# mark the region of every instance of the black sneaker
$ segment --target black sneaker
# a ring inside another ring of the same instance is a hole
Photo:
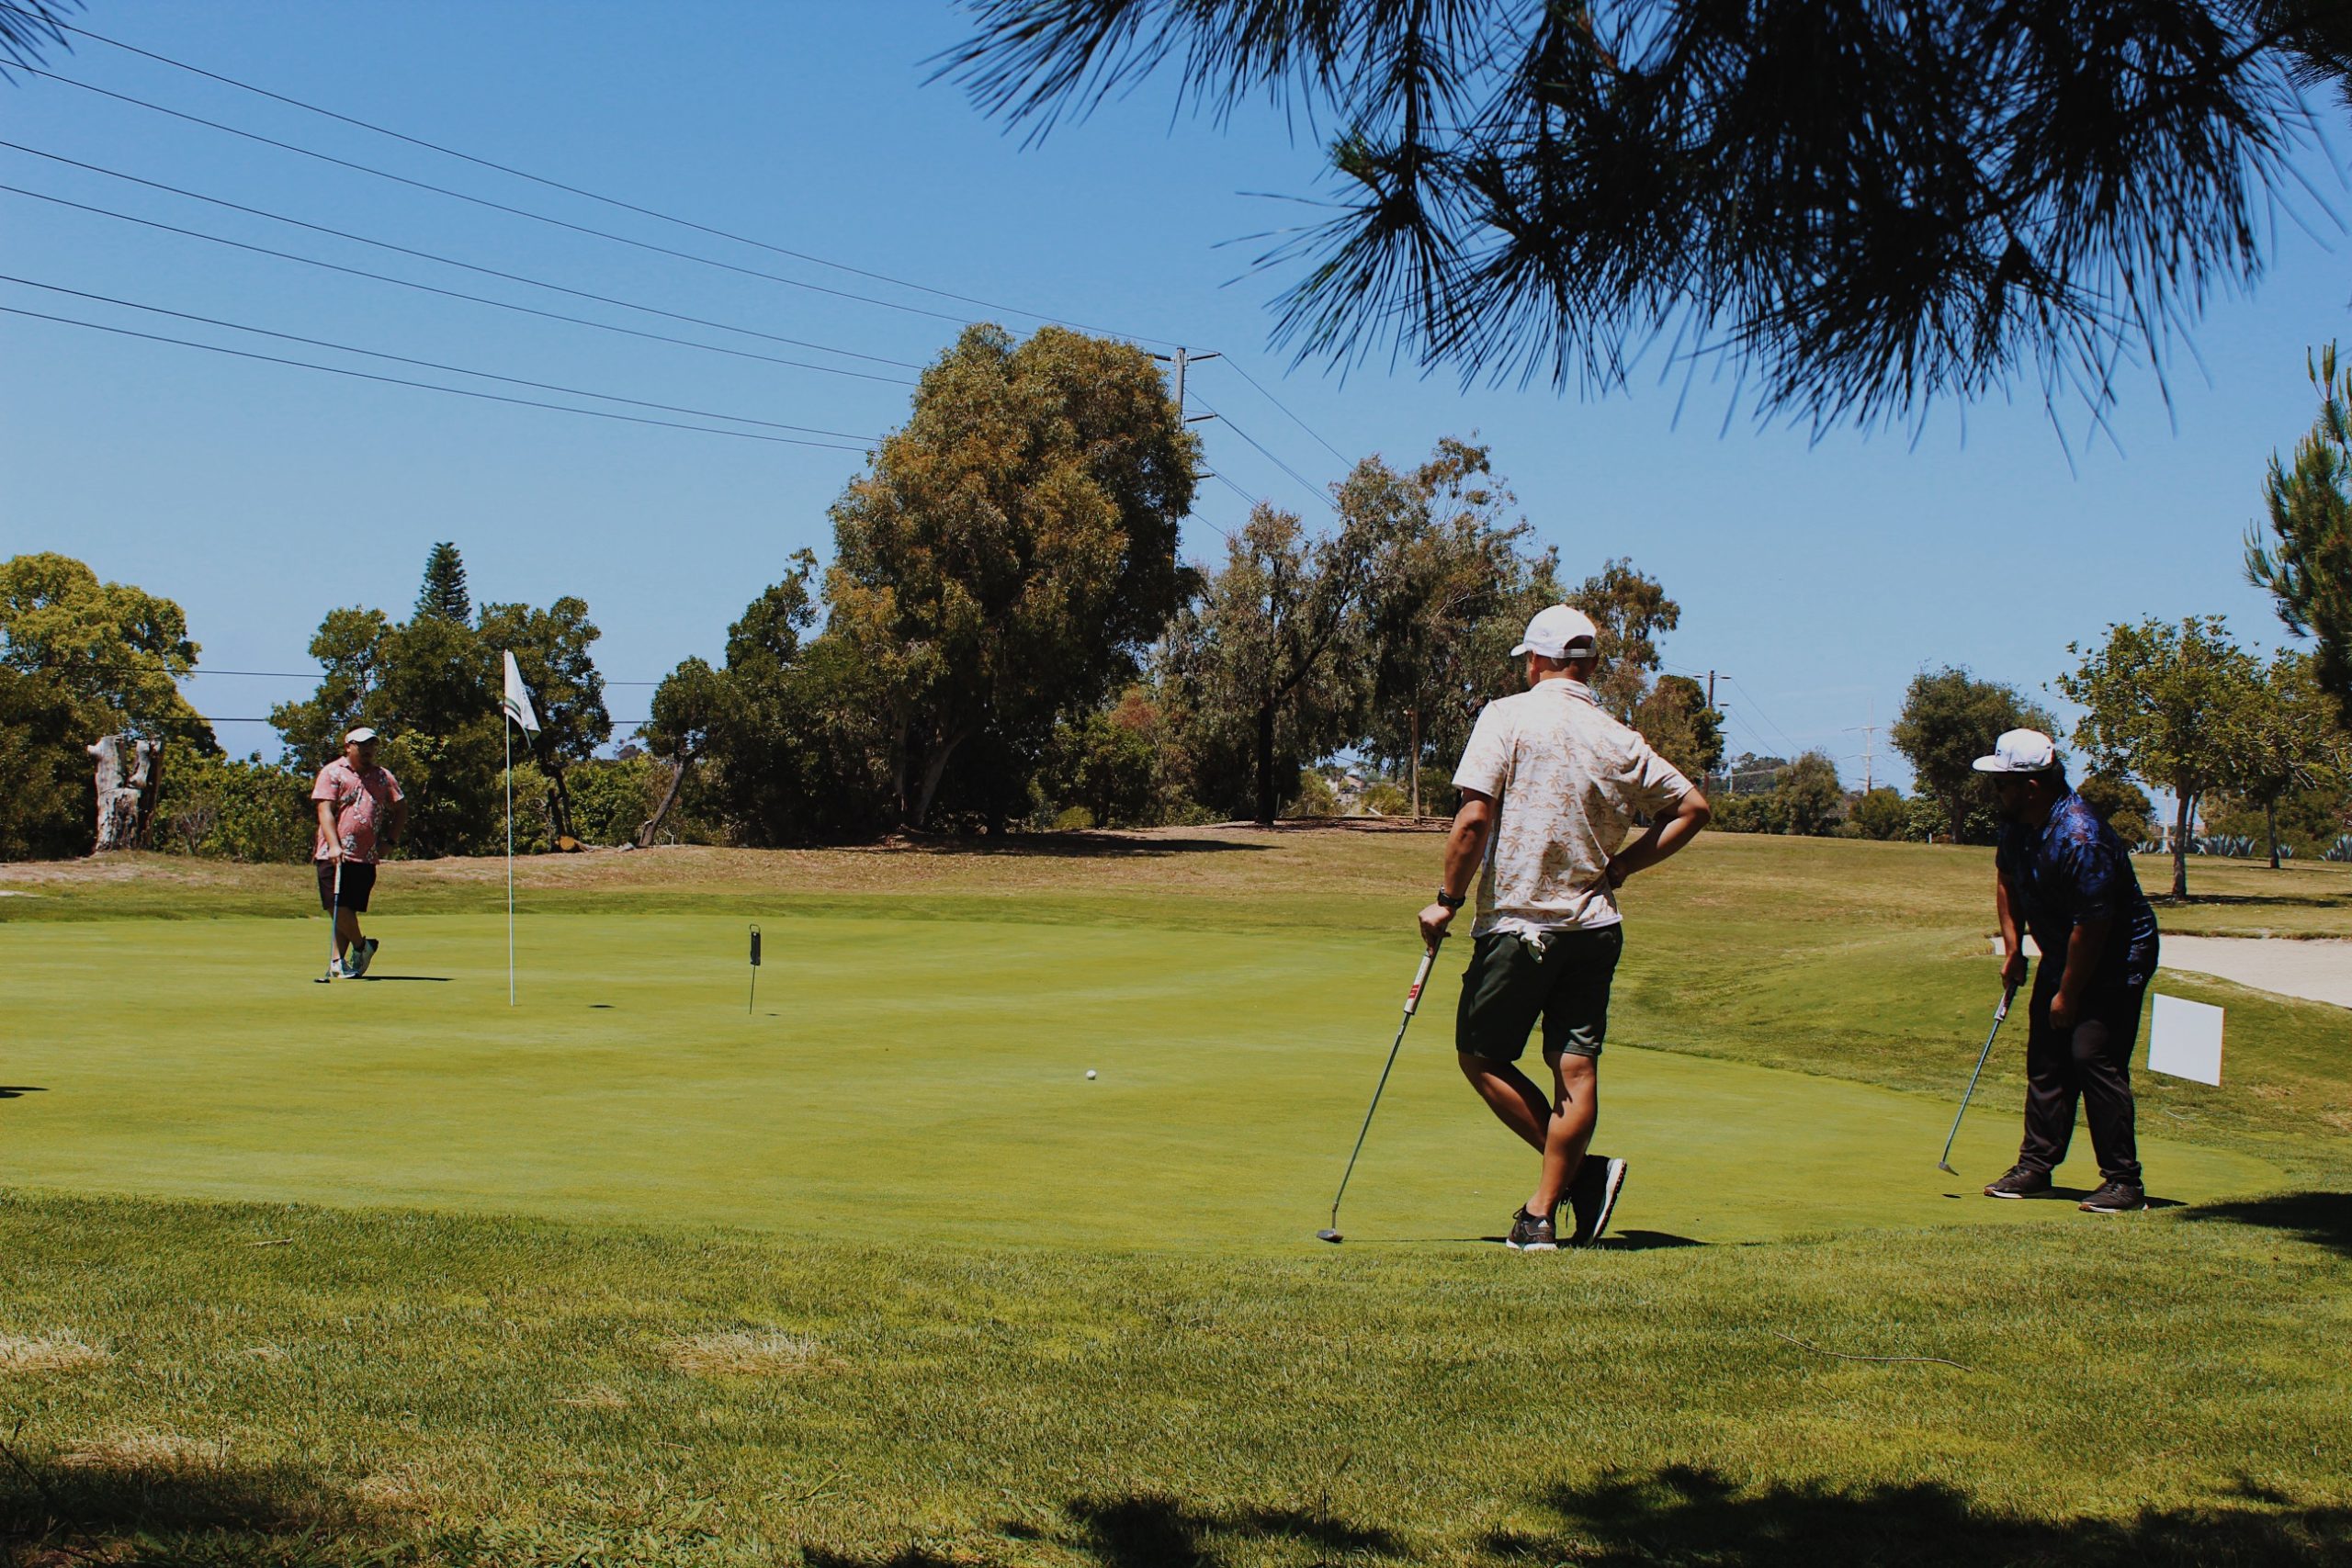
[[[2084,1212],[2098,1213],[2115,1213],[2142,1210],[2147,1205],[2143,1189],[2136,1184],[2117,1180],[2108,1180],[2080,1203],[2079,1208]]]
[[[1505,1244],[1511,1249],[1525,1252],[1553,1252],[1558,1250],[1553,1220],[1547,1216],[1535,1216],[1522,1207],[1515,1214]]]
[[[1571,1246],[1591,1247],[1605,1231],[1623,1187],[1628,1168],[1625,1160],[1588,1154],[1570,1187],[1568,1201],[1575,1222]]]
[[[2047,1195],[2052,1188],[2049,1173],[2019,1163],[1999,1179],[1983,1188],[1984,1195],[1998,1199],[2023,1199]]]

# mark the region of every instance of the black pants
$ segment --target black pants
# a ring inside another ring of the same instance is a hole
[[[2047,1173],[2064,1160],[2081,1101],[2103,1179],[2140,1185],[2143,1179],[2136,1153],[2135,1111],[2129,1070],[2152,962],[2134,977],[2139,984],[2095,985],[2071,1031],[2052,1026],[2048,1010],[2061,975],[2052,968],[2038,973],[2030,1002],[2027,1060],[2029,1079],[2019,1164]]]

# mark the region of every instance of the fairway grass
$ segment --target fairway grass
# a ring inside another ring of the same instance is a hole
[[[668,852],[526,863],[519,1007],[508,1009],[495,868],[460,863],[389,867],[369,931],[385,941],[379,981],[313,986],[324,934],[299,871],[135,859],[1,873],[0,974],[0,1563],[816,1563],[818,1568],[1287,1563],[2352,1562],[2352,1013],[2167,973],[2156,988],[2228,1008],[2224,1087],[2137,1076],[2154,1213],[2113,1218],[1973,1196],[2016,1148],[2024,1019],[2004,1030],[1945,1176],[1933,1164],[1996,999],[1980,852],[1715,837],[1635,887],[1602,1082],[1602,1146],[1634,1163],[1612,1247],[1528,1258],[1492,1244],[1532,1170],[1453,1068],[1451,1017],[1465,943],[1444,953],[1353,1177],[1337,1249],[1312,1242],[1397,1021],[1434,837],[1279,832],[1054,840],[1000,852]],[[2330,935],[2352,907],[2352,874],[2303,868],[2219,892],[2205,915]],[[757,1008],[746,1015],[745,926],[766,935]],[[2092,1180],[2086,1134],[2061,1181]]]

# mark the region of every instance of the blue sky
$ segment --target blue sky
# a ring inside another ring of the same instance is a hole
[[[1289,275],[1250,275],[1251,235],[1297,220],[1304,209],[1255,193],[1315,194],[1317,152],[1269,113],[1212,124],[1175,116],[1163,82],[1030,149],[980,119],[924,62],[961,33],[944,0],[718,5],[164,5],[99,0],[79,20],[125,42],[484,157],[849,265],[1118,333],[1230,353],[1314,434],[1214,361],[1191,379],[1211,463],[1243,489],[1316,516],[1314,499],[1238,434],[1243,431],[1318,485],[1366,451],[1408,463],[1446,434],[1483,437],[1539,533],[1577,576],[1619,555],[1663,580],[1685,613],[1665,652],[1676,669],[1724,671],[1734,750],[1828,749],[1860,784],[1864,723],[1888,721],[1917,669],[1957,662],[2036,693],[2113,619],[2217,612],[2266,649],[2284,634],[2238,567],[2265,461],[2310,425],[2305,349],[2346,332],[2344,239],[2312,201],[2278,220],[2269,276],[2252,298],[2216,300],[2170,376],[2170,407],[2149,374],[2127,378],[2112,442],[2060,439],[2037,396],[1938,412],[1920,438],[1723,425],[1724,394],[1642,381],[1610,399],[1476,388],[1374,366],[1343,377],[1270,350],[1268,305]],[[828,549],[827,506],[861,465],[859,453],[735,440],[456,399],[0,315],[0,554],[55,548],[183,604],[213,670],[297,671],[322,612],[350,603],[405,611],[433,540],[459,543],[478,602],[582,596],[605,632],[599,661],[614,682],[652,682],[687,654],[717,655],[728,624],[800,547]],[[418,192],[36,78],[0,88],[0,139],[316,223],[669,310],[917,365],[938,354],[972,307],[616,213],[87,42],[51,66],[88,84],[483,197],[885,302],[868,303],[657,256]],[[0,274],[321,339],[644,400],[872,437],[903,420],[909,387],[685,350],[387,287],[0,193]],[[355,244],[0,148],[0,183],[434,285],[896,378],[910,369],[680,325]],[[0,304],[426,379],[455,379],[0,283]],[[257,716],[300,682],[214,674],[191,686],[208,714]],[[1245,508],[1231,490],[1205,484],[1186,548],[1208,558]],[[616,686],[615,716],[642,717],[646,686]],[[2317,152],[2304,161],[2339,209],[2344,183]],[[266,728],[228,725],[226,744],[275,750]],[[1905,777],[1880,737],[1878,776]]]

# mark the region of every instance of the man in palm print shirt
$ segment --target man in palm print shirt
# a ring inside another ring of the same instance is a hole
[[[2025,1134],[2017,1166],[1984,1190],[1996,1199],[2046,1194],[2071,1140],[2079,1099],[2086,1114],[2103,1185],[2079,1206],[2094,1213],[2116,1213],[2145,1206],[2129,1069],[2144,995],[2158,962],[2158,927],[2121,841],[2069,784],[2050,737],[2019,728],[2000,735],[1993,755],[1976,760],[1975,769],[1988,774],[2005,823],[1996,850],[1996,909],[2007,952],[2003,983],[2014,989],[2027,976],[2019,927],[2030,931],[2042,954],[2030,1000]]]

